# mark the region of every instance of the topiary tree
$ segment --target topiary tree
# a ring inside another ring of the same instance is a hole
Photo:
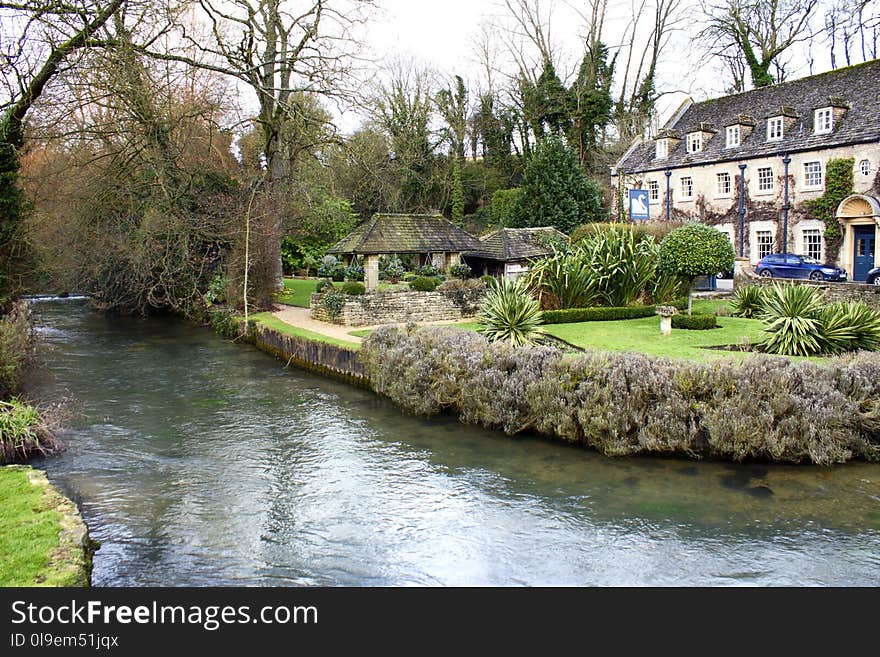
[[[604,220],[605,216],[598,185],[587,177],[575,154],[569,150],[560,138],[552,136],[539,141],[525,166],[518,205],[507,225],[514,227],[535,227],[552,226],[567,234],[582,223]]]
[[[735,259],[733,246],[727,236],[710,226],[694,223],[674,230],[661,242],[659,267],[662,272],[684,277],[689,280],[688,299],[688,315],[692,314],[692,296],[694,279],[699,276],[715,275],[720,272],[732,269]]]

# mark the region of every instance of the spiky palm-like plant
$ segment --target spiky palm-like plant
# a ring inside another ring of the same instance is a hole
[[[880,313],[870,308],[863,302],[832,303],[824,308],[821,315],[822,329],[821,343],[824,351],[828,353],[839,353],[861,349],[873,351],[880,349]]]
[[[737,317],[748,318],[757,317],[762,312],[764,303],[764,289],[758,286],[752,285],[737,288],[731,300],[732,314]]]
[[[542,315],[538,301],[534,299],[519,280],[502,279],[488,291],[481,305],[477,318],[480,325],[478,331],[492,341],[507,341],[516,346],[531,344],[538,335],[543,334],[541,327]]]
[[[762,351],[780,355],[807,356],[822,353],[822,324],[821,317],[824,305],[824,295],[814,288],[800,285],[783,286],[775,283],[766,293],[761,317],[766,323],[764,330],[767,335],[761,344]]]

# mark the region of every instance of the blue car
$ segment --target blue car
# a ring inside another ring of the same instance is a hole
[[[848,277],[846,270],[830,264],[824,264],[811,257],[792,254],[771,254],[761,259],[755,269],[756,273],[762,277],[769,278],[775,277],[784,278],[798,278],[816,281],[847,281]]]

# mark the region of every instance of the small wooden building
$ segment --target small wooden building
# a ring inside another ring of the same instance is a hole
[[[552,227],[537,227],[533,228],[504,228],[491,232],[480,238],[481,250],[463,254],[475,274],[482,275],[503,276],[509,278],[517,278],[528,270],[530,260],[549,256],[553,254],[552,243],[567,242],[569,237]]]
[[[480,251],[483,247],[479,240],[440,215],[400,214],[376,214],[369,220],[362,223],[347,236],[329,249],[327,253],[349,260],[356,257],[363,262],[365,287],[369,291],[378,289],[379,255],[417,254],[422,262],[429,260],[441,271],[448,271],[449,267],[460,262],[462,252]]]

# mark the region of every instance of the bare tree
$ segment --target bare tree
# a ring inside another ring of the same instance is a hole
[[[699,36],[709,53],[724,60],[734,75],[748,68],[753,86],[760,87],[786,80],[786,63],[783,55],[795,44],[810,39],[810,20],[819,0],[701,0],[702,9],[706,17],[707,24]],[[734,78],[734,88],[740,89],[745,87],[745,80]],[[743,64],[734,63],[738,58]]]
[[[842,65],[849,65],[874,59],[878,56],[878,39],[880,39],[880,0],[836,0],[828,9],[825,14],[824,32],[829,52],[831,68],[835,69]]]
[[[9,252],[20,225],[22,214],[22,200],[18,185],[19,153],[24,143],[24,122],[31,108],[62,69],[73,64],[73,55],[87,47],[91,38],[124,4],[124,0],[75,0],[71,2],[56,0],[9,2],[2,0],[0,4],[0,68],[2,72],[2,91],[0,97],[0,257],[0,291],[11,288],[16,283],[10,279],[10,267],[19,254]]]

